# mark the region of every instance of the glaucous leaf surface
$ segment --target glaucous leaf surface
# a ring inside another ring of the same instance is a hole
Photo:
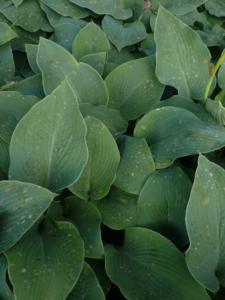
[[[1,9],[1,13],[11,22],[15,25],[20,27],[27,31],[31,32],[35,32],[39,30],[48,31],[52,31],[51,27],[48,23],[44,13],[41,9],[39,5],[39,2],[35,0],[27,0],[17,7],[12,4],[13,5]]]
[[[10,43],[3,44],[5,45],[0,46],[0,85],[4,85],[6,84],[14,78],[15,74],[15,67],[12,50]]]
[[[42,38],[40,41],[37,58],[37,63],[42,72],[44,92],[47,94],[51,93],[66,77],[78,96],[78,101],[81,103],[91,103],[95,105],[107,104],[108,100],[108,94],[105,83],[98,73],[98,72],[88,65],[84,63],[78,63],[75,59],[67,50],[53,42],[49,40]]]
[[[45,299],[64,300],[71,291],[78,279],[82,269],[84,260],[84,249],[83,242],[76,228],[70,222],[59,222],[51,223],[47,221],[41,225],[41,229],[34,228],[12,248],[6,254],[9,266],[9,276],[13,286],[16,299],[21,300],[34,300]]]
[[[64,217],[70,220],[75,226],[78,229],[81,236],[84,241],[85,249],[85,256],[91,258],[102,258],[104,254],[103,244],[101,238],[101,232],[100,228],[101,222],[101,216],[99,212],[93,204],[78,198],[72,196],[66,198],[62,201],[63,213]]]
[[[7,261],[4,255],[0,255],[0,295],[1,299],[8,300],[14,300],[14,298],[13,294],[8,285],[7,280],[7,267],[8,269]]]
[[[10,168],[9,173],[11,178],[34,183],[47,187],[52,190],[60,190],[70,185],[78,179],[82,172],[88,160],[88,154],[86,142],[86,127],[78,106],[76,95],[68,83],[64,81],[48,96],[34,106],[24,117],[17,126],[13,134],[10,144]]]
[[[200,285],[196,283],[188,271],[183,254],[176,249],[175,245],[158,233],[148,229],[133,227],[125,230],[125,238],[123,246],[115,248],[110,245],[106,245],[105,249],[106,253],[105,259],[106,271],[110,279],[118,286],[125,297],[130,300],[141,300],[139,299],[154,300],[164,299],[173,300],[209,300],[210,298]]]
[[[80,60],[80,62],[83,62],[91,66],[92,67],[102,76],[104,72],[105,66],[107,59],[107,53],[105,52],[100,52],[96,53],[90,54],[83,56]]]
[[[108,0],[98,0],[96,3],[96,0],[70,0],[71,2],[76,4],[81,7],[83,7],[89,9],[95,13],[100,15],[107,14],[105,15],[110,15],[118,19],[124,20],[130,18],[132,15],[132,10],[128,8],[127,10],[125,6],[124,0],[118,0],[114,1]]]
[[[123,22],[115,19],[113,17],[106,15],[103,19],[102,23],[102,27],[108,38],[116,48],[120,51],[122,48],[136,44],[145,39],[147,36],[146,30],[144,24],[140,21],[136,21],[132,23],[127,23],[123,24]]]
[[[101,52],[106,52],[110,49],[110,45],[106,35],[102,29],[97,25],[93,22],[89,22],[83,29],[82,28],[75,38],[73,42],[72,54],[73,54],[75,58],[79,60],[84,56],[90,54]]]
[[[24,95],[33,95],[39,98],[43,98],[45,96],[44,93],[42,85],[42,79],[41,74],[36,74],[31,76],[30,76],[25,79],[20,80],[15,82],[14,81],[7,84],[2,87],[2,91],[18,91]]]
[[[84,263],[83,269],[80,276],[78,281],[75,286],[73,290],[68,297],[68,300],[104,300],[105,298],[104,293],[99,283],[94,271],[92,269],[87,263]]]
[[[225,2],[222,0],[208,0],[205,4],[206,9],[208,10],[211,15],[214,15],[218,17],[224,17],[225,15]]]
[[[87,142],[89,154],[88,162],[80,177],[77,182],[70,186],[70,191],[79,197],[83,199],[89,199],[98,200],[104,197],[109,191],[110,187],[115,179],[117,169],[119,164],[120,158],[120,154],[116,143],[113,137],[105,125],[99,120],[93,117],[87,116],[85,120],[87,128]]]
[[[73,23],[71,22],[67,22],[67,20],[66,20],[61,23],[56,24],[54,27],[54,33],[52,37],[52,40],[56,43],[62,46],[70,52],[72,52],[72,45],[75,38],[79,31],[87,24],[85,21],[76,19]]]
[[[124,191],[128,193],[139,194],[141,189],[143,186],[147,178],[151,173],[155,171],[155,166],[153,158],[149,147],[145,139],[127,136],[124,136],[120,146],[121,160],[117,171],[116,178],[114,185]]]
[[[136,119],[137,118],[148,111],[157,103],[158,103],[163,93],[164,87],[157,79],[155,75],[155,59],[153,55],[149,57],[141,58],[127,62],[119,66],[110,73],[106,78],[106,82],[109,93],[109,102],[108,106],[111,108],[118,109],[120,110],[123,117],[128,120]]]
[[[162,168],[167,167],[173,163],[177,158],[195,154],[211,152],[221,148],[225,145],[225,128],[214,123],[205,122],[189,111],[178,107],[163,107],[161,108],[155,109],[146,114],[137,124],[134,131],[134,135],[138,137],[146,138],[154,158],[156,164],[156,168]]]
[[[85,103],[87,104],[81,104],[80,107],[81,112],[84,117],[89,116],[95,117],[96,118],[102,121],[106,126],[114,137],[116,137],[120,135],[125,132],[128,126],[128,122],[123,119],[119,110],[113,109],[107,107],[102,105],[96,106],[91,104]]]
[[[206,0],[190,0],[186,1],[180,0],[152,0],[152,7],[153,9],[157,9],[159,5],[161,5],[171,12],[176,15],[183,15],[193,11],[196,8],[208,1]]]
[[[0,253],[4,252],[16,244],[21,238],[38,220],[49,206],[56,195],[45,189],[39,186],[28,183],[25,183],[17,181],[0,181],[0,188],[1,226],[0,237]]]
[[[178,94],[182,96],[194,99],[203,99],[203,97],[207,82],[209,78],[209,66],[211,55],[206,45],[202,41],[198,34],[168,11],[162,7],[160,7],[156,22],[155,29],[156,55],[156,75],[161,83],[172,86],[178,90]]]
[[[10,91],[9,92],[5,91],[0,91],[0,150],[0,169],[6,174],[8,173],[9,161],[9,152],[8,148],[12,134],[17,124],[20,120],[39,99],[34,96],[24,96],[18,92]]]
[[[31,68],[34,73],[40,73],[40,70],[37,64],[37,56],[38,46],[34,44],[26,44],[25,47],[26,52],[28,61]]]
[[[188,202],[192,184],[188,177],[180,167],[175,165],[165,169],[159,170],[151,174],[150,175],[142,189],[137,204],[137,220],[138,226],[147,227],[153,230],[155,230],[165,235],[177,245],[184,246],[188,241],[185,223],[185,219],[186,207]]]
[[[89,11],[78,6],[72,3],[68,0],[53,0],[55,1],[49,0],[39,0],[42,2],[51,9],[60,15],[65,16],[67,16],[75,19],[84,18],[91,14],[90,13]]]
[[[204,156],[200,155],[199,157],[197,170],[188,205],[187,207],[186,220],[188,234],[190,241],[190,246],[186,254],[186,260],[189,269],[195,279],[208,289],[214,292],[219,290],[220,284],[225,287],[225,242],[223,237],[225,230],[225,211],[224,207],[225,187],[225,170],[221,167],[207,160]]]
[[[128,227],[136,226],[137,224],[136,215],[137,217],[137,204],[138,196],[134,194],[130,194],[123,191],[113,186],[110,191],[110,192],[105,198],[98,201],[93,201],[92,203],[97,206],[101,214],[102,218],[102,222],[109,227],[116,230],[124,229]]]
[[[1,46],[7,43],[8,42],[9,42],[13,39],[18,37],[15,31],[13,31],[11,27],[6,23],[0,22],[0,46]]]

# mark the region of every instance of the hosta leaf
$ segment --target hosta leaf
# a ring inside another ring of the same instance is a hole
[[[93,117],[88,117],[88,115],[85,119],[87,127],[87,142],[89,153],[89,158],[88,163],[78,181],[73,184],[70,189],[74,194],[83,199],[89,199],[97,200],[103,198],[108,192],[112,184],[115,179],[117,168],[119,164],[120,158],[119,150],[113,137],[105,125],[99,120]]]
[[[115,138],[116,137],[125,132],[128,126],[128,124],[122,117],[119,111],[115,109],[111,109],[107,107],[102,105],[100,106],[95,106],[91,104],[85,103],[87,104],[81,104],[80,107],[81,112],[84,117],[88,116],[92,116],[102,121],[106,126],[112,134]]]
[[[90,266],[86,263],[85,263],[79,279],[75,287],[71,293],[68,298],[68,300],[104,300],[105,298],[103,291],[94,272]]]
[[[146,180],[150,173],[154,172],[155,167],[151,152],[145,139],[133,137],[125,136],[121,144],[120,150],[121,154],[121,159],[119,167],[117,173],[116,177],[115,186],[126,192],[136,194],[138,195]]]
[[[193,11],[196,8],[208,1],[206,0],[189,0],[184,2],[183,0],[152,0],[151,2],[152,6],[152,9],[157,9],[160,4],[171,12],[176,15],[183,15]]]
[[[14,300],[14,297],[7,283],[7,278],[6,280],[7,274],[7,270],[8,266],[7,265],[7,261],[4,255],[2,254],[0,257],[0,292],[0,298],[6,300]]]
[[[90,65],[92,67],[102,76],[104,71],[105,66],[107,57],[107,53],[105,52],[97,52],[99,53],[90,54],[83,56],[80,60],[80,61]]]
[[[23,4],[21,3],[25,0],[12,0],[12,1],[17,8],[20,4]]]
[[[223,168],[207,160],[204,156],[200,156],[194,182],[191,193],[187,209],[186,221],[188,234],[190,241],[190,246],[186,255],[186,259],[188,267],[195,279],[208,289],[214,292],[218,291],[220,284],[225,287],[225,243],[223,238],[225,230],[225,218],[224,207],[225,187],[224,183],[225,179],[225,172]]]
[[[152,300],[166,299],[171,300],[208,300],[210,299],[206,292],[194,280],[189,273],[183,256],[169,240],[157,233],[148,229],[140,228],[130,228],[125,230],[125,239],[123,247],[106,246],[106,271],[111,280],[118,286],[125,297],[130,300],[141,300],[139,299]]]
[[[86,22],[82,20],[73,20],[77,22],[71,23],[65,23],[57,24],[54,28],[53,41],[62,46],[70,52],[72,52],[72,46],[74,39],[78,33],[86,24]]]
[[[2,87],[2,90],[9,91],[18,91],[23,94],[26,95],[34,95],[40,98],[42,98],[44,97],[44,93],[42,85],[42,79],[41,74],[37,74],[32,76],[31,76],[19,81],[14,82],[14,81]]]
[[[18,36],[15,31],[12,30],[10,26],[6,23],[0,22],[0,46],[1,46],[6,43],[17,37],[18,37]]]
[[[63,215],[71,221],[76,227],[79,231],[81,236],[84,241],[85,249],[85,256],[92,258],[102,258],[104,253],[103,244],[101,238],[101,232],[100,228],[101,222],[101,216],[99,212],[90,202],[84,201],[78,198],[74,197],[68,197],[63,200],[62,204],[63,208]]]
[[[46,189],[40,187],[32,184],[15,181],[0,181],[0,196],[1,218],[0,245],[0,253],[1,253],[7,250],[18,242],[23,235],[30,229],[41,216],[45,211],[48,207],[53,199],[56,195],[52,193]]]
[[[11,22],[16,26],[19,26],[24,29],[31,32],[35,32],[39,30],[47,31],[51,31],[52,30],[50,25],[49,25],[45,16],[39,5],[39,2],[35,0],[27,0],[17,7],[13,5],[12,5],[1,10],[1,13]]]
[[[0,85],[6,84],[7,83],[14,78],[15,72],[15,67],[12,50],[11,46],[8,42],[7,44],[0,46]]]
[[[151,109],[160,99],[164,89],[164,85],[160,84],[155,75],[155,60],[153,56],[138,59],[127,62],[121,65],[115,69],[107,76],[106,81],[107,86],[109,91],[109,107],[117,109],[121,111],[123,117],[129,120],[138,118],[138,117]]]
[[[25,47],[26,52],[29,64],[31,68],[34,73],[40,73],[40,70],[37,64],[37,60],[36,62],[37,56],[38,46],[34,44],[26,44]]]
[[[222,148],[225,144],[225,129],[221,126],[214,124],[215,123],[204,122],[191,112],[181,108],[171,107],[163,107],[151,111],[142,118],[137,124],[134,132],[134,136],[146,138],[148,143],[150,146],[157,168],[164,168],[171,164],[177,158],[200,153],[198,152],[207,153]]]
[[[75,58],[79,60],[84,56],[86,55],[95,53],[100,52],[106,52],[110,49],[110,45],[105,33],[101,30],[99,26],[92,22],[90,22],[79,32],[73,42],[73,47],[72,52]]]
[[[73,4],[68,0],[53,0],[55,1],[49,0],[41,0],[44,4],[54,11],[63,16],[68,16],[72,18],[77,19],[86,17],[91,14],[90,13],[89,11],[78,6],[74,4]]]
[[[205,105],[205,108],[219,124],[224,125],[225,125],[225,109],[224,104],[219,101],[211,100],[212,99],[207,99],[207,101]]]
[[[45,14],[49,23],[53,28],[58,24],[60,19],[61,19],[61,15],[60,15],[53,10],[51,9],[43,3],[44,2],[39,1],[40,6],[42,10]]]
[[[225,15],[225,2],[222,0],[208,0],[205,5],[206,9],[210,12],[209,13],[218,17],[224,17]]]
[[[147,227],[168,236],[175,244],[183,246],[187,243],[187,236],[185,222],[185,213],[192,185],[190,180],[180,167],[175,165],[169,168],[157,171],[150,175],[143,188],[141,191],[137,205],[137,218],[138,226]]]
[[[137,222],[136,218],[137,208],[137,204],[138,196],[136,195],[127,193],[113,186],[110,192],[104,199],[97,201],[93,201],[93,204],[97,206],[97,207],[101,213],[103,223],[109,227],[116,230],[124,229],[132,226],[136,226]]]
[[[71,85],[78,95],[78,99],[80,103],[91,103],[96,105],[103,104],[107,104],[108,100],[108,94],[105,83],[98,73],[92,68],[86,64],[82,63],[78,63],[72,55],[62,47],[51,41],[46,39],[41,39],[40,42],[38,51],[37,60],[38,65],[42,72],[44,89],[46,94],[51,93],[68,75],[68,80],[70,81]]]
[[[170,98],[163,101],[160,101],[157,105],[158,108],[168,106],[177,107],[182,108],[191,112],[203,121],[209,122],[211,123],[215,123],[215,122],[212,116],[206,111],[205,106],[204,106],[200,103],[196,103],[193,101],[191,99],[176,95],[175,95],[171,97]]]
[[[0,93],[0,149],[1,147],[0,156],[0,168],[4,173],[8,174],[9,158],[9,154],[8,147],[10,142],[11,136],[17,124],[20,120],[29,110],[37,101],[37,98],[33,96],[24,96],[18,92],[12,92],[14,91],[7,92],[2,90]]]
[[[72,2],[76,4],[81,7],[87,8],[91,10],[97,14],[104,15],[104,14],[111,15],[117,19],[121,19],[122,20],[130,18],[132,15],[132,10],[130,9],[126,9],[125,6],[124,0],[118,0],[114,1],[108,0],[98,0],[96,3],[96,0],[69,0]]]
[[[132,23],[128,23],[124,24],[123,23],[122,21],[117,20],[110,16],[105,16],[102,22],[102,27],[106,34],[109,39],[116,47],[119,51],[124,47],[136,44],[145,39],[147,36],[146,30],[144,24],[140,21],[136,21]]]
[[[17,300],[34,300],[45,299],[64,300],[70,292],[78,279],[83,266],[84,252],[83,242],[75,227],[71,223],[65,222],[58,222],[54,224],[46,222],[39,228],[35,228],[31,231],[10,250],[6,254],[9,266],[9,274]]]
[[[48,187],[53,190],[60,190],[76,181],[79,177],[87,162],[88,156],[87,147],[85,139],[86,133],[86,127],[78,106],[76,96],[67,81],[63,81],[52,93],[33,107],[19,123],[13,134],[10,145],[10,169],[9,173],[11,178],[34,183]]]
[[[159,80],[163,83],[175,87],[178,91],[179,95],[195,99],[202,99],[203,97],[206,86],[209,76],[209,71],[210,53],[206,46],[202,41],[197,33],[166,10],[160,6],[155,28],[155,38],[157,51],[156,52],[156,73]]]

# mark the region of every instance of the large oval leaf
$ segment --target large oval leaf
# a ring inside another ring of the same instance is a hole
[[[108,94],[105,83],[98,73],[98,72],[88,65],[84,63],[78,63],[72,55],[65,49],[61,46],[49,40],[41,38],[38,50],[37,59],[37,63],[42,72],[44,90],[46,94],[51,93],[65,78],[69,76],[68,80],[70,81],[71,85],[78,95],[78,101],[84,103],[91,103],[96,105],[102,104],[106,104],[108,101]]]
[[[63,210],[63,215],[71,221],[76,227],[79,231],[82,238],[83,238],[85,247],[85,256],[91,258],[102,258],[104,253],[103,244],[101,238],[101,232],[100,228],[101,222],[101,216],[98,210],[91,203],[72,196],[67,198],[63,200],[62,204]]]
[[[10,144],[10,168],[9,173],[11,178],[34,183],[50,188],[52,190],[59,190],[70,185],[78,179],[87,162],[88,156],[88,152],[85,139],[86,135],[86,127],[78,106],[76,96],[68,83],[65,80],[53,93],[35,105],[18,124],[13,134]]]
[[[209,77],[210,52],[197,33],[162,7],[160,7],[155,26],[155,38],[157,51],[156,52],[156,73],[159,80],[163,83],[175,87],[180,95],[196,99],[203,99],[205,90]]]
[[[56,195],[45,189],[38,186],[32,184],[15,181],[0,181],[0,211],[1,219],[0,242],[0,253],[1,253],[7,250],[15,244],[32,226],[41,216],[48,207],[53,199]]]
[[[9,276],[13,286],[15,295],[17,300],[36,300],[45,299],[64,300],[73,288],[78,279],[83,266],[84,258],[84,251],[83,242],[75,227],[71,223],[63,222],[58,222],[54,224],[46,222],[40,228],[35,228],[28,233],[22,240],[6,253],[9,266]]]
[[[210,122],[204,122],[191,112],[181,108],[176,107],[163,107],[151,111],[142,118],[137,124],[134,133],[135,136],[146,138],[148,143],[150,146],[157,168],[161,168],[166,167],[172,163],[177,158],[200,153],[198,152],[207,153],[222,148],[225,144],[225,128]]]
[[[186,255],[186,259],[188,267],[195,279],[208,289],[214,292],[218,291],[220,284],[225,286],[225,243],[224,239],[225,229],[225,205],[224,201],[225,195],[225,170],[219,166],[207,160],[204,156],[200,156],[194,182],[191,193],[187,209],[186,221],[188,234],[190,241],[190,246]]]
[[[103,198],[109,191],[110,187],[115,179],[117,168],[119,164],[120,158],[119,150],[115,141],[113,137],[105,125],[99,120],[93,117],[86,117],[85,119],[87,127],[87,142],[89,153],[89,159],[87,165],[78,181],[73,184],[70,189],[74,194],[83,199],[89,199],[97,200]]]
[[[117,109],[121,111],[123,117],[129,120],[137,118],[144,113],[150,110],[160,99],[164,89],[164,86],[160,84],[155,75],[155,58],[152,56],[143,58],[130,61],[123,64],[118,67],[109,74],[106,79],[106,83],[109,91],[109,107]],[[136,103],[138,98],[138,104]]]
[[[208,300],[210,299],[202,287],[196,283],[189,273],[183,256],[169,240],[157,233],[148,229],[140,228],[130,228],[126,230],[124,246],[115,248],[112,246],[106,246],[106,271],[111,280],[118,286],[125,297],[130,300],[138,300],[142,299],[149,300],[157,300],[161,299],[176,300]]]
[[[138,226],[146,227],[158,231],[168,237],[178,246],[185,246],[188,242],[185,221],[185,217],[186,209],[192,185],[190,180],[180,167],[175,165],[169,168],[157,171],[150,175],[143,188],[141,191],[137,205],[137,220]]]

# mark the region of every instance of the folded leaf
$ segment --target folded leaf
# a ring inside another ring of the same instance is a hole
[[[160,82],[164,84],[173,86],[178,90],[178,94],[182,96],[194,99],[203,99],[205,90],[209,77],[209,66],[211,55],[206,45],[202,41],[198,34],[185,24],[162,7],[160,7],[156,22],[155,29],[156,55],[156,74]]]
[[[147,227],[163,234],[172,240],[176,245],[184,247],[188,242],[188,241],[185,223],[185,217],[186,209],[192,185],[190,180],[180,167],[175,165],[168,168],[151,173],[150,175],[141,191],[137,204],[137,222],[138,226]]]
[[[74,183],[80,176],[87,162],[88,156],[87,146],[85,141],[86,133],[86,127],[78,106],[76,96],[67,81],[63,81],[53,93],[35,105],[18,124],[13,134],[10,144],[10,168],[9,173],[11,178],[34,183],[47,187],[52,190],[60,190]]]
[[[147,57],[138,59],[127,62],[119,66],[115,69],[107,76],[106,81],[107,86],[109,91],[109,107],[117,109],[121,111],[123,117],[128,120],[135,119],[148,111],[157,103],[158,103],[162,95],[164,88],[163,84],[160,84],[155,75],[155,60],[154,56]]]
[[[208,289],[214,292],[219,290],[220,284],[225,287],[225,243],[223,238],[225,231],[225,210],[224,206],[225,188],[225,170],[221,167],[207,160],[204,156],[200,156],[193,186],[187,208],[186,219],[187,229],[190,242],[190,246],[186,254],[186,259],[188,267],[195,279]]]
[[[148,229],[140,228],[130,228],[125,231],[125,240],[123,246],[115,248],[111,245],[106,246],[106,271],[111,280],[118,286],[125,297],[130,300],[141,300],[139,299],[154,300],[164,299],[173,300],[209,300],[210,298],[201,286],[196,283],[189,273],[183,256],[169,240],[157,233]]]
[[[9,266],[9,276],[13,286],[15,295],[17,300],[36,300],[45,299],[64,300],[71,291],[79,277],[83,266],[84,258],[84,251],[83,242],[75,227],[71,223],[65,222],[58,222],[54,224],[45,222],[40,229],[36,228],[32,230],[10,250],[6,254]]]
[[[9,287],[7,283],[7,267],[8,269],[7,261],[4,255],[2,254],[0,257],[0,295],[1,299],[8,300],[14,300],[14,297],[12,292]]]
[[[119,150],[115,141],[113,137],[105,125],[99,120],[93,117],[88,117],[88,115],[85,119],[87,127],[87,142],[89,153],[89,159],[87,164],[79,180],[70,187],[70,191],[79,197],[83,199],[89,199],[98,200],[104,197],[109,191],[110,187],[115,179],[117,168],[119,164],[120,158]]]
[[[56,195],[52,193],[46,189],[40,187],[32,184],[15,181],[0,181],[0,196],[1,218],[0,245],[0,253],[5,251],[12,247],[15,243],[19,241],[22,236],[29,230],[42,215],[48,207]]]
[[[18,36],[15,31],[12,30],[10,26],[6,23],[0,22],[0,45],[1,47],[4,43],[5,44],[15,38],[18,37]]]
[[[81,236],[84,241],[85,249],[85,256],[91,258],[102,258],[104,254],[103,244],[101,238],[101,232],[100,228],[101,222],[101,216],[99,212],[91,203],[72,196],[73,197],[68,197],[64,199],[62,203],[63,211],[63,215],[71,221],[76,227],[78,229]]]

